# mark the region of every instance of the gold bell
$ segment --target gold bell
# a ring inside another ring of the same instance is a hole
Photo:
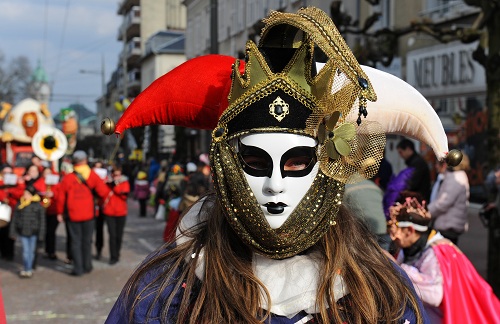
[[[452,167],[458,166],[461,163],[463,156],[462,152],[458,150],[454,149],[450,151],[449,152],[446,157],[445,160],[448,165]]]
[[[114,133],[115,129],[115,123],[111,118],[107,117],[101,121],[101,132],[106,135],[110,135]]]

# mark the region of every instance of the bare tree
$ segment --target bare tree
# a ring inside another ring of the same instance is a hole
[[[8,62],[3,52],[0,51],[0,101],[8,102],[13,104],[22,99],[29,96],[29,85],[31,80],[32,70],[31,66],[27,57],[21,56],[14,58]]]

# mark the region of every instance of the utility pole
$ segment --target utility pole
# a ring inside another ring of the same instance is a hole
[[[218,54],[218,0],[210,0],[210,53],[213,54]]]
[[[104,53],[102,53],[101,56],[101,73],[102,91],[102,95],[105,96],[107,92],[106,90],[105,75],[105,66]]]
[[[124,27],[122,31],[123,35],[124,44],[122,52],[122,58],[123,78],[123,96],[128,99],[128,76],[127,55],[126,50],[127,52],[127,41],[125,28]]]

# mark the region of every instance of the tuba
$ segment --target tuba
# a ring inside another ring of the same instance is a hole
[[[31,144],[33,151],[40,159],[48,161],[55,161],[63,157],[68,147],[68,142],[66,137],[63,132],[56,128],[55,127],[43,126],[33,135]],[[46,188],[46,192],[52,192],[51,186],[57,184],[59,178],[57,175],[57,181],[53,176],[49,179],[45,177]],[[48,208],[51,204],[52,199],[45,194],[41,201],[42,207]]]
[[[47,126],[43,126],[33,135],[32,139],[31,144],[33,151],[40,159],[48,161],[55,161],[63,157],[66,151],[68,146],[68,142],[66,137],[63,132],[58,129],[54,127]]]

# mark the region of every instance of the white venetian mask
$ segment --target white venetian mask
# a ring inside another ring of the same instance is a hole
[[[276,229],[283,225],[309,189],[318,172],[318,165],[316,161],[315,148],[317,143],[315,139],[306,136],[284,133],[259,133],[242,136],[238,143],[238,152],[247,181],[255,196],[271,228]]]

